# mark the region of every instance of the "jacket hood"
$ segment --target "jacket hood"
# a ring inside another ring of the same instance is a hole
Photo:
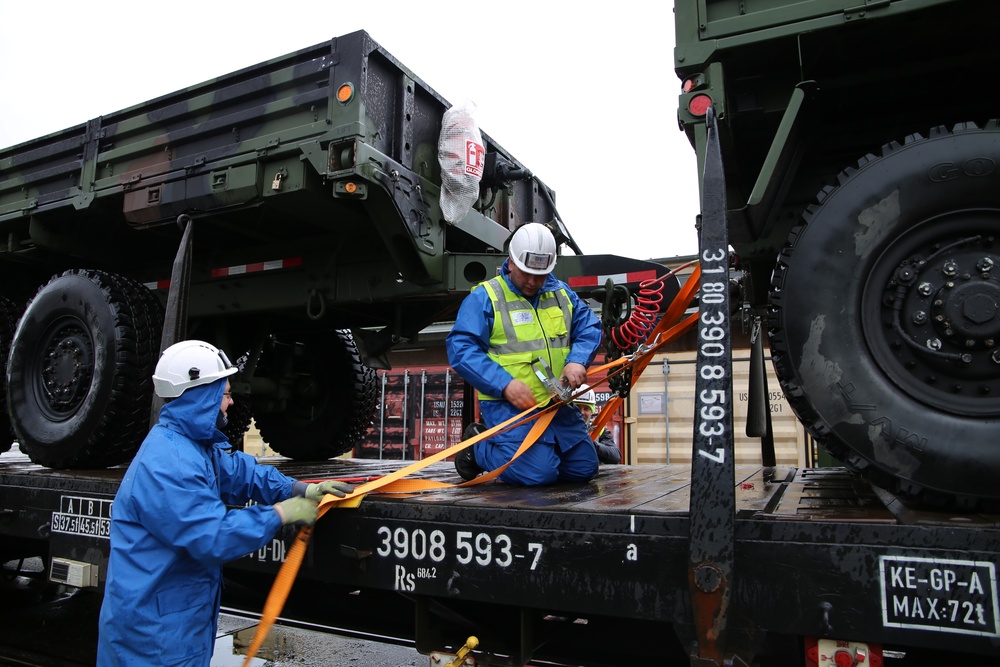
[[[216,429],[216,420],[220,410],[222,398],[228,378],[221,378],[215,382],[190,388],[186,390],[178,397],[165,404],[161,409],[159,415],[159,423],[195,441],[207,446],[221,439],[225,441],[225,435]]]

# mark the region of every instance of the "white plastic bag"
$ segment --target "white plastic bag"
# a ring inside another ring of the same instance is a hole
[[[470,101],[450,108],[444,113],[438,147],[438,157],[441,170],[442,185],[440,195],[440,206],[447,222],[453,224],[463,219],[468,213],[479,195],[479,184],[482,178],[485,153],[482,137],[475,119],[475,105]]]

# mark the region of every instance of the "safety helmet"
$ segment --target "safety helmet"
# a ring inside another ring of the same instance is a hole
[[[539,223],[527,223],[518,228],[511,238],[508,249],[510,259],[521,270],[527,273],[537,275],[545,275],[551,272],[555,267],[557,246],[553,235],[547,227]]]
[[[153,381],[156,394],[162,398],[176,398],[189,388],[214,382],[219,379],[235,374],[239,370],[229,360],[223,351],[208,343],[196,340],[178,342],[164,350],[156,366],[153,376]]]
[[[574,398],[572,402],[576,404],[581,404],[588,405],[592,410],[596,410],[596,396],[594,391],[588,385],[584,384],[578,389],[585,390]]]

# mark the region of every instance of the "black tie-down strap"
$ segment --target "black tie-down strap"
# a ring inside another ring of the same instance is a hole
[[[161,337],[160,353],[172,345],[185,339],[187,334],[187,325],[190,279],[193,250],[193,220],[188,214],[181,214],[176,221],[182,232],[182,237],[173,263]],[[156,423],[159,411],[163,404],[163,400],[154,394],[150,419],[150,426]]]
[[[690,654],[691,666],[715,666],[744,664],[728,643],[734,568],[735,490],[731,332],[730,322],[729,267],[725,185],[716,115],[710,107],[706,118],[707,139],[703,178],[700,253],[701,274],[690,503],[689,585],[693,617],[694,641]]]

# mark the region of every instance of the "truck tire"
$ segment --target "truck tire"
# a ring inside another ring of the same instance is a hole
[[[323,336],[314,335],[305,342],[304,354],[294,355],[290,398],[285,402],[286,410],[265,412],[267,401],[254,405],[254,416],[262,439],[275,451],[285,457],[300,460],[325,460],[351,451],[364,436],[373,423],[378,397],[377,375],[374,370],[364,365],[350,330],[337,330]],[[266,350],[259,364],[263,371],[270,363]]]
[[[970,124],[932,130],[927,138],[915,135],[883,147],[881,156],[869,155],[841,174],[836,185],[824,189],[790,234],[772,277],[769,331],[775,370],[791,406],[813,436],[835,457],[877,485],[928,504],[967,507],[995,504],[1000,498],[1000,279],[1000,128],[994,120],[983,128]]]
[[[6,371],[10,346],[19,316],[19,310],[10,299],[0,296],[0,453],[8,451],[12,445],[14,437],[7,408],[6,391]]]
[[[130,279],[100,271],[72,270],[51,279],[29,303],[14,336],[8,369],[8,400],[12,424],[22,451],[36,464],[58,469],[104,468],[128,461],[137,450],[149,428],[153,372],[158,355],[163,316],[159,301],[142,285]]]

